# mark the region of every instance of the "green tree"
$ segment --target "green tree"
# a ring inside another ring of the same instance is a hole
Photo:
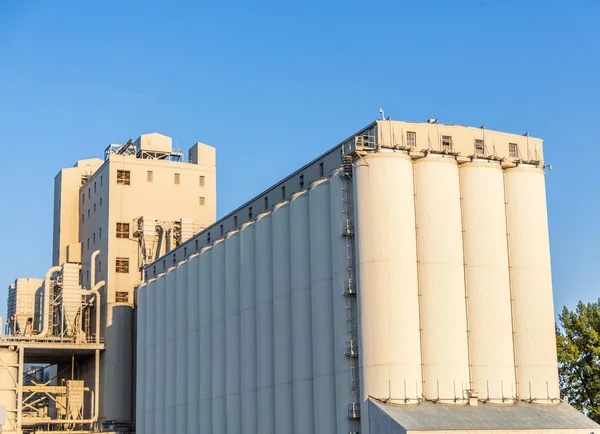
[[[557,339],[558,361],[561,393],[564,399],[596,422],[600,422],[600,299],[594,303],[584,303],[580,301],[575,310],[571,311],[565,307],[559,317],[559,323],[557,327]]]

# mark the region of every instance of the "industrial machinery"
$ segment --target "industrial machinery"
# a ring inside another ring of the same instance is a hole
[[[49,269],[43,281],[34,279],[19,279],[11,286],[8,307],[9,316],[6,327],[7,333],[0,337],[0,401],[5,405],[6,420],[2,430],[2,434],[77,432],[92,432],[98,428],[99,369],[100,353],[105,347],[100,332],[101,289],[105,282],[96,282],[93,267],[90,290],[79,285],[81,263],[69,262]]]

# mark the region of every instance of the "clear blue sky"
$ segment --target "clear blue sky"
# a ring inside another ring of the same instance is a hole
[[[60,168],[70,166],[79,158],[100,157],[108,142],[123,142],[142,133],[157,131],[172,136],[183,149],[200,140],[218,148],[218,212],[221,216],[378,117],[380,106],[395,119],[422,120],[435,116],[442,121],[535,135],[545,140],[546,161],[554,167],[547,180],[556,308],[600,297],[600,181],[598,176],[600,105],[600,4],[597,0],[545,1],[488,0],[434,1],[401,0],[372,2],[332,1],[183,2],[61,1],[0,1],[0,171],[1,199],[0,304],[4,312],[6,288],[17,276],[42,276],[51,263],[53,178]]]

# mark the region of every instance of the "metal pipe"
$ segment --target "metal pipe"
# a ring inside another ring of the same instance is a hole
[[[96,250],[91,254],[90,261],[90,287],[94,287],[96,283],[96,257],[100,254],[100,250]]]
[[[100,342],[100,324],[101,302],[101,297],[99,289],[105,286],[105,281],[100,281],[93,286],[90,290],[80,290],[85,295],[95,294],[96,300],[96,326],[95,330],[96,336],[96,343],[99,344]]]
[[[50,280],[53,274],[62,270],[62,266],[55,266],[50,268],[47,272],[45,276],[44,283],[44,296],[43,305],[44,303],[42,322],[43,326],[41,332],[33,339],[39,339],[45,337],[49,334],[49,323],[50,291]]]
[[[18,365],[18,376],[17,385],[18,389],[17,394],[17,432],[21,433],[22,423],[22,409],[23,389],[24,351],[24,347],[20,344],[18,351],[18,356],[19,360]]]
[[[99,395],[100,397],[99,389],[99,385],[100,381],[99,376],[100,354],[99,350],[95,350],[95,374],[94,399],[94,413],[93,420],[95,424],[98,420],[99,414]]]

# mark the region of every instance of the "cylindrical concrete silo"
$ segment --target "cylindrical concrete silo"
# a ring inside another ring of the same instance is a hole
[[[312,337],[312,316],[310,270],[310,252],[309,207],[308,192],[305,190],[292,195],[290,203],[291,287],[292,310],[291,314],[292,322],[293,378],[294,416],[294,434],[314,434],[313,382]]]
[[[419,335],[419,314],[413,191],[412,162],[405,152],[379,152],[355,161],[354,172],[354,191],[355,237],[358,286],[359,333],[360,339],[358,351],[361,362],[362,408],[361,415],[362,431],[368,432],[368,397],[387,399],[396,404],[416,403],[421,395],[421,365]]]
[[[165,320],[166,340],[166,353],[165,382],[165,433],[175,429],[176,423],[176,376],[177,368],[176,345],[176,320],[177,316],[176,307],[177,280],[177,267],[170,267],[166,276],[166,316]]]
[[[0,402],[5,408],[5,422],[1,429],[2,433],[17,434],[17,381],[19,373],[19,356],[17,352],[9,348],[0,348]]]
[[[146,286],[146,308],[147,312],[145,315],[145,338],[146,342],[145,347],[146,354],[145,357],[146,361],[145,384],[145,396],[144,403],[145,407],[144,414],[144,434],[155,434],[155,391],[157,382],[156,367],[156,298],[157,280],[153,278],[149,280]]]
[[[199,254],[194,254],[188,258],[187,270],[186,305],[187,309],[186,318],[187,362],[186,367],[187,387],[186,391],[187,397],[186,401],[187,429],[189,433],[199,433],[199,396],[200,380],[199,323],[199,286],[198,282],[199,270]]]
[[[312,323],[313,347],[313,373],[315,433],[329,434],[337,432],[336,405],[334,330],[333,317],[332,273],[330,205],[329,181],[325,178],[314,182],[310,185],[309,192],[310,261],[311,281]]]
[[[505,171],[505,190],[510,276],[512,299],[515,355],[518,397],[522,400],[530,400],[537,403],[550,403],[559,399],[559,393],[550,257],[544,174],[543,170],[529,165],[522,165]]]
[[[145,389],[146,383],[146,327],[147,301],[146,292],[147,294],[147,283],[138,288],[137,292],[138,296],[137,301],[137,320],[136,329],[137,333],[136,344],[136,428],[141,433],[145,433],[145,399],[146,393]]]
[[[506,223],[503,174],[500,162],[476,160],[461,165],[459,169],[461,193],[466,293],[471,373],[471,389],[478,394],[480,400],[497,404],[512,403],[516,392],[515,383],[508,256],[506,238]]]
[[[241,333],[241,356],[243,360],[241,367],[241,398],[242,434],[258,434],[257,421],[258,412],[257,407],[257,352],[256,319],[255,274],[255,222],[249,222],[242,225],[240,231],[240,311]]]
[[[275,433],[293,433],[294,425],[293,392],[292,386],[293,382],[292,369],[293,364],[292,353],[292,320],[290,262],[290,226],[289,203],[285,202],[274,205],[272,213],[273,268],[273,310],[274,332],[274,387],[275,401],[274,405],[275,421]]]
[[[158,275],[156,282],[156,297],[154,301],[155,311],[155,332],[156,336],[155,355],[155,376],[154,380],[156,383],[154,396],[155,402],[154,408],[155,413],[154,430],[156,434],[161,433],[165,433],[165,399],[166,385],[165,381],[166,375],[166,337],[165,333],[166,319],[166,295],[167,281],[165,272]]]
[[[348,320],[348,307],[351,307],[350,300],[351,295],[345,296],[344,294],[349,284],[354,288],[354,282],[349,282],[348,259],[351,254],[353,239],[342,235],[342,229],[347,227],[347,222],[354,217],[348,214],[351,210],[349,203],[352,199],[351,182],[348,178],[344,179],[343,172],[339,171],[331,176],[330,181],[331,248],[332,258],[332,290],[334,333],[334,352],[336,379],[336,408],[337,426],[338,432],[343,433],[352,431],[348,417],[348,406],[356,401],[352,383],[351,359],[346,356],[346,344],[352,337],[351,325]]]
[[[415,204],[416,215],[419,288],[420,292],[421,338],[425,399],[451,404],[464,404],[469,387],[469,371],[466,314],[462,230],[459,177],[456,158],[446,155],[430,155],[415,161],[414,166]]]
[[[201,434],[212,434],[212,380],[213,376],[212,371],[212,247],[206,247],[201,250],[199,258],[199,277],[198,282],[199,304],[199,321],[200,331],[199,342],[200,364],[199,410],[199,422]]]
[[[212,296],[212,430],[212,434],[225,434],[227,430],[225,383],[226,360],[225,337],[225,254],[224,239],[219,239],[214,242],[212,249],[212,286],[211,290]]]
[[[187,386],[188,382],[187,373],[187,310],[188,262],[185,260],[178,264],[176,272],[176,292],[174,295],[176,299],[176,316],[175,320],[176,330],[175,329],[176,337],[175,341],[176,347],[176,397],[175,401],[176,407],[176,421],[175,426],[176,432],[181,433],[187,432]]]
[[[274,434],[274,358],[273,309],[273,290],[272,227],[272,219],[270,211],[257,216],[255,227],[255,252],[256,306],[257,350],[257,395],[258,417],[258,431],[262,434]]]
[[[239,234],[237,230],[227,234],[225,241],[225,319],[226,351],[226,394],[227,434],[240,434],[242,422],[241,415],[240,386],[241,376],[241,360],[240,353],[241,345],[240,336],[241,332],[240,325],[240,249]]]

